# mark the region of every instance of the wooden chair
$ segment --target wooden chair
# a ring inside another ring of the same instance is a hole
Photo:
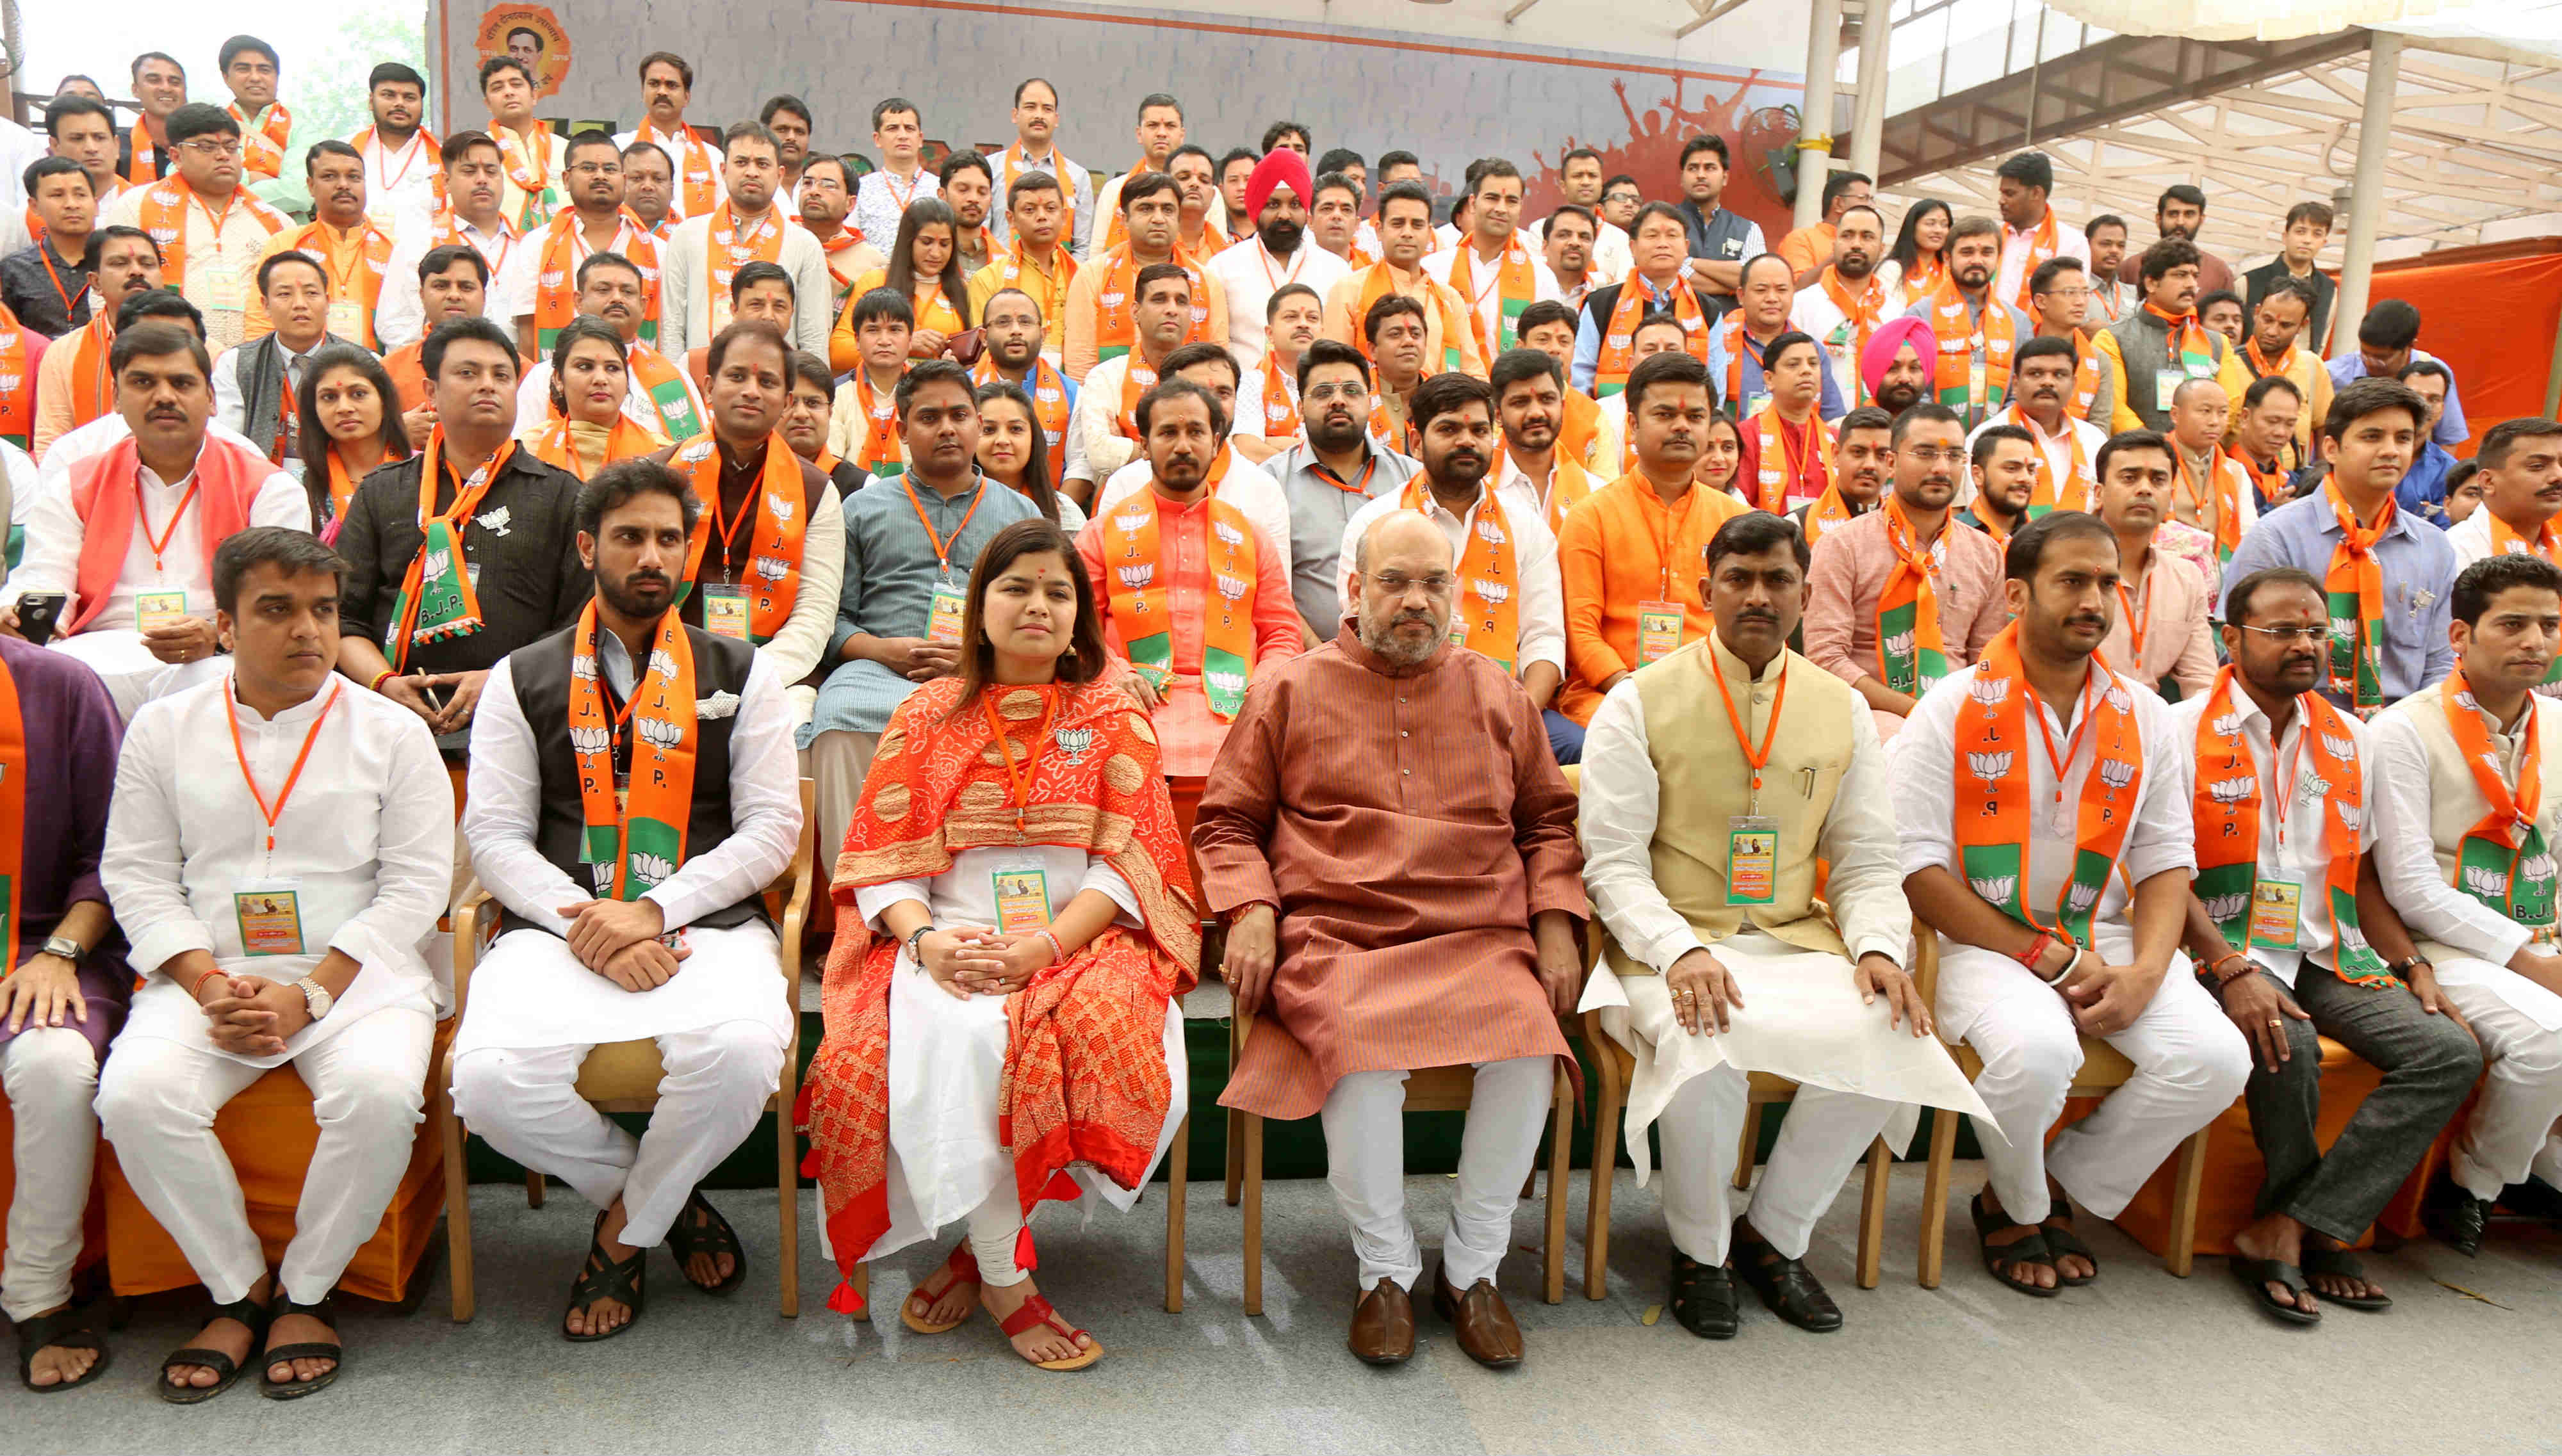
[[[795,1121],[801,1021],[799,994],[804,930],[814,891],[814,782],[804,778],[799,785],[805,823],[794,858],[766,893],[786,895],[780,926],[779,966],[791,1026],[777,1091],[767,1104],[776,1117],[780,1218],[781,1314],[793,1319],[799,1312],[798,1260],[799,1151]],[[463,1124],[451,1104],[455,1057],[448,1051],[432,1115],[441,1123],[446,1173],[447,1228],[453,1283],[453,1320],[470,1321],[475,1308]],[[646,1113],[654,1108],[664,1071],[653,1041],[644,1039],[597,1045],[582,1066],[576,1087],[587,1101],[607,1113]],[[494,928],[495,903],[475,880],[465,891],[455,918],[455,1017],[463,1015],[468,986],[486,928]],[[528,1206],[542,1206],[541,1175],[527,1172]]]
[[[1569,1077],[1560,1061],[1554,1074],[1548,1161],[1549,1185],[1543,1246],[1544,1302],[1561,1304],[1564,1289],[1563,1250],[1566,1212],[1564,1193],[1569,1162],[1573,1095]],[[1232,1158],[1232,1170],[1241,1184],[1244,1228],[1244,1311],[1249,1317],[1262,1314],[1262,1213],[1264,1118],[1231,1110],[1232,1125],[1242,1124],[1241,1156]],[[1405,1112],[1466,1111],[1470,1105],[1475,1069],[1464,1064],[1413,1070],[1405,1085]],[[1239,1011],[1231,1017],[1230,1069],[1251,1033],[1254,1017]]]
[[[1634,1056],[1601,1028],[1598,1012],[1585,1012],[1580,1030],[1596,1066],[1592,1155],[1588,1185],[1584,1293],[1589,1301],[1606,1296],[1608,1224],[1619,1138],[1619,1121],[1635,1068]],[[1880,1283],[1887,1194],[1894,1154],[1882,1136],[1870,1148],[1862,1196],[1856,1269],[1859,1288],[1873,1289]],[[1742,1190],[1750,1184],[1757,1154],[1762,1110],[1768,1105],[1792,1100],[1798,1084],[1771,1073],[1749,1072],[1747,1101],[1733,1186]],[[1598,966],[1608,935],[1596,919],[1589,928],[1592,965]]]
[[[1926,1289],[1939,1287],[1943,1259],[1947,1195],[1959,1115],[1934,1108],[1920,1228],[1918,1282]],[[2188,1277],[2193,1265],[2201,1183],[2211,1128],[2203,1128],[2183,1143],[2174,1165],[2165,1266],[2174,1276]],[[2068,1091],[2068,1100],[2102,1098],[2126,1083],[2136,1072],[2131,1060],[2102,1039],[2082,1037],[2083,1063]],[[1915,982],[1924,1003],[1934,1006],[1938,968],[1937,934],[1924,928],[1919,932]],[[1969,1045],[1961,1043],[1951,1049],[1962,1073],[1971,1081],[1982,1069],[1982,1062]]]

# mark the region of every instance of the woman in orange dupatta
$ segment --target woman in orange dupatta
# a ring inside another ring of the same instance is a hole
[[[372,353],[352,344],[330,343],[318,350],[306,368],[293,405],[298,423],[294,450],[303,466],[301,477],[309,493],[316,535],[325,544],[334,544],[356,487],[377,466],[405,459],[413,453],[403,423],[396,388],[382,362]]]
[[[600,317],[577,316],[560,329],[554,341],[548,385],[549,409],[540,421],[519,420],[519,437],[537,457],[583,480],[604,466],[665,449],[670,443],[660,434],[633,419],[625,408],[629,398],[629,346],[617,329]]]
[[[1034,1287],[1027,1215],[1040,1200],[1093,1194],[1127,1210],[1186,1113],[1180,997],[1197,980],[1197,909],[1148,719],[1119,688],[1098,682],[1107,661],[1094,597],[1069,536],[1037,518],[1000,531],[972,572],[958,674],[924,685],[887,725],[833,876],[839,933],[824,976],[824,1038],[811,1069],[802,1112],[822,1192],[826,1245],[847,1277],[829,1307],[860,1314],[856,1267],[964,1221],[969,1235],[899,1311],[910,1330],[939,1335],[983,1305],[1023,1358],[1047,1369],[1081,1368],[1102,1357],[1102,1345],[1061,1319]]]

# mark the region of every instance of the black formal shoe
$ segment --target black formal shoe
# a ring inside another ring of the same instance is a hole
[[[1734,1339],[1739,1330],[1739,1312],[1732,1271],[1724,1266],[1708,1266],[1675,1249],[1672,1255],[1671,1287],[1671,1310],[1678,1323],[1697,1337],[1712,1340]]]
[[[1801,1258],[1781,1257],[1772,1245],[1761,1239],[1743,1220],[1738,1220],[1733,1241],[1735,1266],[1738,1275],[1755,1290],[1766,1307],[1792,1325],[1812,1333],[1831,1333],[1841,1329],[1844,1322],[1841,1312]]]
[[[2469,1257],[2476,1256],[2480,1246],[2491,1204],[2488,1200],[2478,1198],[2443,1177],[2424,1201],[2422,1212],[2424,1222],[2432,1232],[2459,1252]]]

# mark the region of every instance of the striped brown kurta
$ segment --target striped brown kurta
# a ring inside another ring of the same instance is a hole
[[[1272,1118],[1312,1117],[1337,1079],[1351,1072],[1449,1065],[1567,1051],[1536,970],[1532,916],[1552,909],[1588,919],[1571,795],[1552,758],[1539,712],[1497,663],[1477,652],[1445,646],[1416,668],[1395,669],[1363,646],[1348,623],[1336,639],[1256,680],[1207,780],[1193,836],[1208,908],[1219,913],[1258,900],[1279,905],[1278,959],[1268,1003],[1219,1102]]]

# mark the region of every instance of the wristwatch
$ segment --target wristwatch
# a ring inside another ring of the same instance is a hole
[[[83,962],[89,951],[77,941],[69,937],[57,935],[48,939],[42,948],[42,954],[51,955],[66,961],[77,967]]]
[[[907,938],[906,946],[909,957],[919,971],[925,970],[921,948],[922,939],[932,931],[931,923],[920,927]]]
[[[2416,953],[2400,961],[2390,963],[2387,968],[2395,977],[2407,984],[2412,970],[2418,967],[2434,968],[2425,956]]]
[[[306,976],[288,984],[300,991],[305,1001],[307,1012],[311,1020],[315,1022],[325,1017],[333,1005],[334,998],[330,992],[310,977]]]

